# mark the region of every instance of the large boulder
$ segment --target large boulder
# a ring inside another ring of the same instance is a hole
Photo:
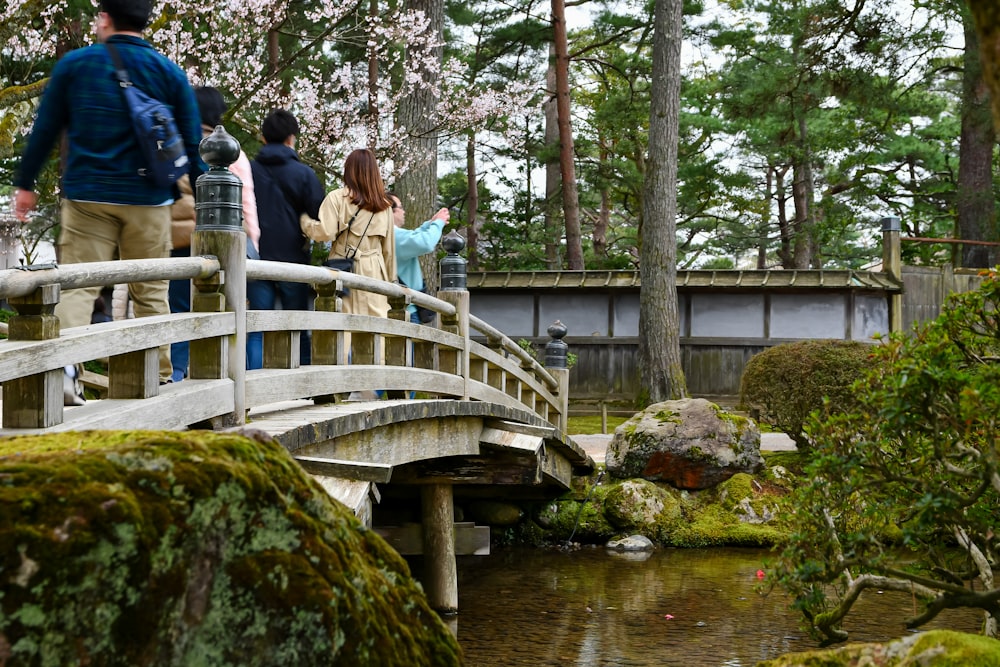
[[[759,431],[752,420],[728,412],[707,400],[690,398],[651,405],[617,428],[606,452],[607,473],[618,478],[642,478],[654,481],[664,481],[679,489],[693,490],[710,488],[740,472],[752,473],[761,467]]]
[[[459,665],[462,657],[455,638],[430,607],[404,560],[375,533],[365,529],[344,507],[329,498],[280,445],[231,433],[85,432],[0,440],[0,664],[212,666],[319,665]]]

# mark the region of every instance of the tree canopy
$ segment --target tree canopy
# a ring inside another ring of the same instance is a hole
[[[878,220],[890,214],[902,219],[905,235],[918,237],[995,236],[995,220],[981,229],[959,222],[967,198],[958,196],[963,111],[973,102],[963,80],[965,70],[962,4],[882,1],[848,4],[823,0],[721,2],[707,15],[699,2],[685,2],[677,170],[676,238],[678,267],[868,267],[880,260]],[[259,122],[273,106],[286,106],[299,116],[303,129],[298,146],[303,158],[333,185],[346,152],[360,145],[375,146],[390,182],[422,192],[430,187],[424,177],[407,186],[405,176],[436,158],[439,203],[453,207],[453,221],[470,235],[470,257],[486,269],[548,268],[570,260],[562,206],[552,211],[541,174],[561,142],[546,138],[542,103],[555,97],[546,80],[553,29],[550,4],[536,0],[507,3],[444,3],[441,19],[434,18],[438,4],[269,0],[205,3],[181,0],[160,5],[146,36],[185,69],[193,83],[219,86],[231,104],[226,126],[253,155]],[[652,75],[653,3],[642,0],[606,2],[567,3],[567,61],[574,171],[582,252],[586,268],[632,268],[638,265],[645,162],[648,156]],[[91,0],[15,0],[0,9],[0,168],[8,184],[47,75],[62,52],[91,42]],[[948,245],[905,244],[904,259],[913,264],[954,260]],[[975,187],[995,201],[991,163],[995,147],[978,140],[985,177]],[[981,52],[988,53],[997,35],[979,30]],[[981,80],[997,81],[996,66],[985,60]],[[975,16],[989,16],[990,2],[971,2]],[[430,94],[421,112],[410,104],[417,92]]]

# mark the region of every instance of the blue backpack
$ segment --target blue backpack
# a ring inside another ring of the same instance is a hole
[[[188,171],[188,160],[183,139],[179,132],[170,106],[147,95],[132,84],[115,47],[110,43],[105,43],[115,68],[115,75],[122,89],[132,121],[137,141],[144,157],[145,167],[139,169],[139,174],[147,178],[158,188],[171,188],[180,177]]]

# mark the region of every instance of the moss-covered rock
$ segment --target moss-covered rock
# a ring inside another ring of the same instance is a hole
[[[867,665],[883,667],[1000,667],[1000,641],[981,636],[942,630],[935,630],[886,643],[853,644],[837,648],[789,654],[758,663],[758,667],[853,667],[857,665]]]
[[[0,440],[0,663],[43,665],[310,665],[453,665],[462,662],[457,642],[428,604],[403,559],[373,532],[365,530],[346,509],[331,500],[279,445],[223,433],[89,432]]]
[[[618,533],[604,514],[605,498],[609,490],[607,486],[597,485],[588,499],[584,500],[565,498],[551,501],[538,512],[538,523],[547,527],[553,542],[565,541],[572,536],[573,540],[583,543],[602,544]]]
[[[659,524],[672,524],[682,517],[680,501],[666,489],[646,480],[625,480],[617,484],[611,485],[605,499],[605,514],[612,525],[624,534],[636,532],[648,534],[648,529]]]
[[[712,487],[739,472],[755,472],[762,465],[759,451],[760,435],[753,421],[739,415],[729,413],[705,399],[688,398],[653,404],[617,428],[607,448],[606,464],[609,475],[619,479],[640,478],[666,482],[679,489],[698,490]]]

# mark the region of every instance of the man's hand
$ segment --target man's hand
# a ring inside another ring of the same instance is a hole
[[[437,219],[443,221],[446,225],[449,221],[450,217],[450,212],[448,208],[441,208],[438,212],[437,211],[431,219]]]
[[[14,196],[14,212],[15,218],[22,222],[27,222],[29,218],[29,214],[36,209],[37,203],[37,194],[30,190],[16,189]]]

